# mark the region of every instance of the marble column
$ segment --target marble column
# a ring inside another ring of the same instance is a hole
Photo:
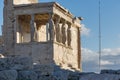
[[[81,65],[81,46],[80,39],[81,41],[80,37],[81,39],[80,34],[80,28],[78,26],[77,30],[77,34],[78,38],[77,36],[78,40],[77,38],[78,48],[78,67],[80,70],[82,66]]]

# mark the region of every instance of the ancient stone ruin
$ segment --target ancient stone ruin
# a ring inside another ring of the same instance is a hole
[[[4,8],[3,15],[4,13],[3,20],[4,18],[2,29],[2,38],[0,38],[1,47],[0,62],[0,80],[68,80],[68,72],[77,71],[81,71],[81,60],[80,39],[80,28],[81,26],[80,22],[81,18],[74,17],[69,11],[57,3],[55,2],[42,3],[38,3],[38,0],[4,0]]]
[[[61,6],[57,3],[53,2],[45,3],[36,3],[39,1],[35,0],[4,0],[4,15],[3,34],[3,38],[5,50],[5,56],[31,56],[33,60],[34,64],[48,65],[55,64],[60,66],[65,69],[66,68],[67,69],[80,70],[81,66],[80,59],[81,52],[80,54],[80,19],[77,19],[79,18],[73,16],[70,12]]]
[[[80,39],[80,29],[81,27],[80,22],[81,18],[74,17],[70,12],[55,2],[44,3],[40,3],[39,4],[37,0],[4,0],[4,17],[3,15],[4,20],[3,24],[2,29],[3,34],[0,37],[0,80],[120,80],[120,70],[102,70],[100,74],[92,73],[81,73],[81,60]]]

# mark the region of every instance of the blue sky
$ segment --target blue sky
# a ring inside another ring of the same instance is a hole
[[[98,70],[98,29],[99,25],[98,20],[99,20],[98,13],[98,0],[80,0],[74,1],[76,0],[70,0],[70,2],[67,1],[69,0],[40,0],[40,2],[44,2],[55,1],[62,5],[63,7],[67,8],[70,12],[76,16],[80,16],[84,18],[85,19],[81,22],[82,24],[82,34],[81,38],[82,46],[83,71],[93,71],[97,72]],[[120,65],[119,61],[120,53],[120,0],[101,0],[101,19],[102,43],[102,59],[101,61],[102,69],[119,69]],[[3,18],[2,14],[3,4],[3,0],[1,0],[0,6],[0,25],[2,25]],[[1,30],[0,32],[1,34]]]

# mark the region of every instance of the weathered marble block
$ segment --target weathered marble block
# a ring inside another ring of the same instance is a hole
[[[41,75],[47,75],[52,74],[53,70],[53,65],[34,65],[34,71],[35,71],[39,72],[37,71],[41,72]]]
[[[8,58],[0,58],[0,70],[28,70],[33,68],[32,59],[31,57],[10,57]]]
[[[18,74],[19,74],[18,79],[21,80],[38,80],[38,76],[36,72],[32,71],[19,71]]]
[[[0,80],[16,80],[18,75],[18,74],[16,70],[3,70],[5,71],[0,71]]]
[[[59,80],[68,80],[68,78],[69,72],[65,71],[66,70],[63,70],[59,71],[55,71],[53,74],[54,77]]]
[[[31,57],[17,57],[13,58],[12,59],[10,58],[8,59],[12,60],[12,64],[13,63],[10,68],[10,69],[21,70],[29,70],[33,68],[33,64],[32,59]]]
[[[2,70],[6,70],[9,66],[7,62],[7,58],[0,58],[0,72]]]

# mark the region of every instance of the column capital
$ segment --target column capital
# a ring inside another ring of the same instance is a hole
[[[31,20],[34,21],[34,14],[31,14]]]
[[[61,17],[59,15],[57,19],[56,18],[57,23],[59,23],[61,19]]]
[[[49,19],[52,19],[54,17],[54,13],[49,13]]]
[[[63,24],[64,26],[67,22],[64,18],[62,22]]]

